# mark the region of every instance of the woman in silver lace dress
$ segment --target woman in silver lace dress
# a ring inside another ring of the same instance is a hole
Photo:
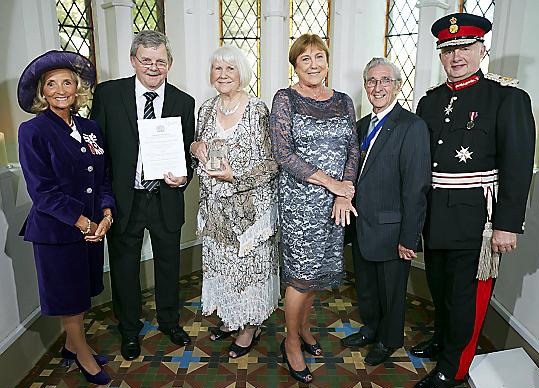
[[[283,260],[282,281],[287,285],[285,297],[285,315],[288,335],[281,345],[281,351],[292,376],[302,382],[310,382],[312,378],[301,353],[301,348],[314,355],[322,355],[322,349],[311,333],[308,318],[316,291],[329,287],[339,287],[343,274],[343,248],[344,224],[350,223],[350,211],[355,212],[350,200],[353,196],[359,156],[359,149],[355,125],[355,115],[352,100],[345,94],[326,88],[324,83],[328,70],[328,48],[318,35],[305,34],[296,40],[290,49],[289,60],[298,76],[299,82],[289,88],[279,90],[274,97],[270,122],[272,133],[273,153],[281,168],[279,183],[279,209]]]
[[[199,111],[195,143],[191,147],[191,151],[199,162],[197,173],[200,178],[200,206],[198,218],[198,232],[202,239],[203,282],[202,291],[202,309],[204,315],[211,315],[215,310],[222,321],[219,327],[212,329],[211,340],[223,339],[238,331],[239,335],[229,348],[229,356],[235,358],[247,354],[260,335],[261,330],[258,326],[275,310],[279,299],[278,252],[276,239],[277,221],[277,183],[278,167],[272,156],[269,126],[269,110],[259,98],[248,96],[244,89],[249,83],[252,73],[247,60],[238,48],[224,45],[211,56],[210,81],[219,94],[203,103]],[[218,158],[226,154],[226,158]]]

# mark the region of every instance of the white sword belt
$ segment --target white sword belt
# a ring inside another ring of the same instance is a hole
[[[498,184],[498,169],[493,170],[465,173],[450,173],[432,172],[432,181],[431,183],[433,188],[456,189],[485,188],[497,188]]]

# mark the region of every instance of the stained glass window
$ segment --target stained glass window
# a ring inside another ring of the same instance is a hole
[[[416,55],[417,48],[419,11],[415,6],[417,0],[387,0],[385,47],[385,56],[399,67],[402,73],[402,88],[398,100],[403,107],[412,110]]]
[[[495,1],[493,0],[461,0],[461,11],[477,15],[482,16],[493,22],[494,15]],[[491,44],[491,38],[492,34],[488,33],[485,37],[486,54],[481,63],[481,68],[484,73],[488,72],[489,59]]]
[[[133,31],[136,33],[143,30],[149,30],[165,32],[164,15],[164,0],[133,0],[133,6],[132,10],[133,16]]]
[[[290,46],[296,38],[305,33],[310,33],[319,35],[326,43],[329,47],[330,10],[330,0],[290,0]],[[296,83],[298,79],[291,65],[289,67],[289,78],[290,84]]]
[[[60,46],[63,50],[76,52],[88,58],[95,64],[95,53],[93,31],[91,0],[56,0],[56,9],[59,28]],[[87,105],[79,110],[80,115],[87,117],[91,106],[91,100]]]
[[[221,45],[232,45],[238,47],[243,51],[251,65],[253,76],[249,88],[250,94],[260,96],[260,0],[220,0],[220,10],[221,20],[220,27],[221,31],[220,35]]]

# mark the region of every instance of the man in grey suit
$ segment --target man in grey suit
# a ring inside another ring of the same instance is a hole
[[[358,136],[362,139],[360,169],[356,186],[355,206],[357,210],[355,237],[352,241],[359,311],[364,324],[359,332],[342,339],[342,345],[348,347],[362,347],[369,344],[375,344],[364,359],[367,365],[377,365],[387,360],[395,350],[403,345],[404,337],[405,295],[411,260],[416,256],[426,212],[426,196],[430,183],[430,158],[428,129],[424,121],[414,114],[402,108],[396,99],[402,84],[400,70],[386,58],[373,58],[366,66],[363,73],[365,90],[374,111],[357,122]]]

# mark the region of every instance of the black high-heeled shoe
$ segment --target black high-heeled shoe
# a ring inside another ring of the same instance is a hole
[[[243,347],[239,345],[237,345],[234,341],[229,347],[229,356],[232,358],[238,358],[243,356],[249,353],[254,345],[258,342],[260,338],[262,333],[262,329],[258,326],[253,333],[252,338],[250,343],[247,347]],[[231,356],[230,353],[231,352],[235,353],[235,356]]]
[[[226,331],[220,329],[224,326],[224,324],[221,320],[218,327],[212,327],[209,329],[211,333],[214,337],[213,340],[210,335],[210,340],[215,341],[222,340],[227,338],[231,336],[231,335],[239,332],[239,329]]]
[[[315,344],[310,344],[306,343],[306,342],[300,334],[300,339],[302,342],[302,350],[304,350],[308,353],[314,356],[322,356],[323,352],[323,350],[319,342],[317,341],[316,340]]]
[[[300,382],[308,384],[312,383],[313,378],[307,365],[302,371],[297,371],[293,369],[288,360],[285,345],[285,339],[283,339],[280,345],[280,349],[282,354],[283,362],[287,364],[289,371],[290,376]]]
[[[110,384],[111,380],[110,376],[106,373],[104,369],[100,367],[101,371],[94,375],[91,374],[82,366],[77,358],[75,358],[75,362],[79,368],[79,369],[85,378],[87,382],[98,385],[105,385]]]
[[[75,361],[76,357],[76,353],[70,351],[64,347],[61,350],[61,357],[65,360],[70,364]],[[100,355],[98,354],[94,354],[93,356],[97,364],[100,366],[106,365],[108,363],[108,359],[107,356]]]

